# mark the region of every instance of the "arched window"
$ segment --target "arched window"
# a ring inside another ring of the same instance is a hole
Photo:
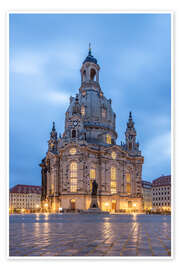
[[[76,192],[77,190],[77,164],[76,162],[72,162],[70,165],[70,191],[72,192]]]
[[[132,142],[130,142],[129,145],[129,150],[132,150]]]
[[[116,168],[115,167],[111,167],[111,191],[112,195],[114,193],[116,193]]]
[[[75,210],[75,201],[76,200],[72,199],[70,201],[70,206],[71,210]]]
[[[94,69],[91,69],[90,74],[90,80],[95,80],[96,72]]]
[[[83,104],[81,107],[81,113],[83,117],[85,114],[85,106]]]
[[[127,193],[131,193],[131,176],[128,172],[126,175],[126,191]]]
[[[106,109],[104,108],[102,108],[102,118],[106,118]]]
[[[106,142],[107,144],[111,144],[111,137],[108,133],[106,136]]]
[[[76,138],[76,130],[72,130],[72,138]]]
[[[83,83],[86,79],[86,70],[84,70],[83,73]]]
[[[93,168],[90,169],[90,191],[92,191],[92,186],[93,180],[97,179],[96,178],[96,172],[95,165],[91,167]]]

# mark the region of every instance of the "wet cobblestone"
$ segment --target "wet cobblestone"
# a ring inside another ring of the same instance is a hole
[[[88,215],[76,214],[31,214],[27,215],[10,215],[9,248],[9,256],[171,256],[171,217],[158,215],[100,215],[92,214]]]

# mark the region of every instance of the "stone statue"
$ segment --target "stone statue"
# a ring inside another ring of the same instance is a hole
[[[97,195],[98,183],[97,185],[96,180],[94,180],[92,184],[92,195]]]

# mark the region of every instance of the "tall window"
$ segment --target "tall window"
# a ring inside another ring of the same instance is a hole
[[[83,104],[81,107],[81,113],[83,117],[85,114],[85,106]]]
[[[94,179],[95,181],[96,175],[96,169],[95,168],[91,168],[90,171],[90,191],[92,191],[92,185]]]
[[[106,109],[104,108],[102,108],[102,118],[106,118]]]
[[[72,192],[76,192],[77,190],[77,164],[76,162],[72,162],[70,165],[70,191]]]
[[[72,138],[76,138],[76,130],[72,130]]]
[[[111,167],[111,191],[112,195],[114,193],[116,193],[116,168],[115,167]]]
[[[111,144],[111,137],[108,133],[106,136],[106,142],[107,144]]]
[[[126,175],[126,191],[127,193],[131,193],[131,176],[128,172]]]
[[[87,80],[86,79],[86,71],[84,69],[83,74],[83,81]]]
[[[93,69],[91,69],[90,74],[90,80],[96,80],[96,71]]]

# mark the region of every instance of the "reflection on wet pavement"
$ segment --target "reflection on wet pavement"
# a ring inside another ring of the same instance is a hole
[[[88,215],[76,214],[30,214],[28,215],[10,215],[10,221],[9,244],[9,255],[12,256],[171,256],[171,216],[151,215],[104,215],[92,214]]]

